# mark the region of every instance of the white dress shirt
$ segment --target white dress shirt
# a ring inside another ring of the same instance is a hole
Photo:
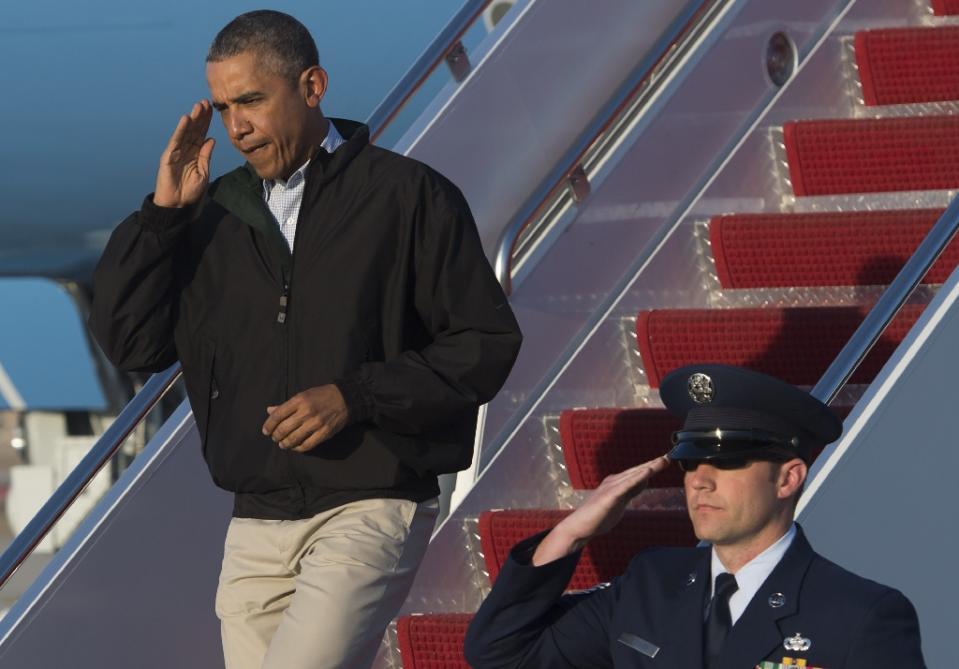
[[[302,202],[305,186],[305,179],[306,169],[309,164],[309,159],[285,181],[281,179],[271,180],[263,179],[264,198],[292,252],[294,243],[298,216]],[[345,141],[336,129],[333,123],[329,121],[327,135],[321,144],[321,148],[332,154]]]
[[[788,531],[777,541],[742,567],[734,574],[738,587],[737,591],[730,597],[729,604],[732,624],[735,624],[746,608],[753,597],[785,554],[796,535],[796,526],[794,522]],[[712,580],[710,594],[714,593],[716,578],[719,574],[728,572],[713,547],[712,551],[711,566]]]

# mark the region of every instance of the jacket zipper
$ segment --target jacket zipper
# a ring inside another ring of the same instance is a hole
[[[285,386],[288,399],[292,395],[293,361],[294,354],[293,339],[293,329],[287,325],[290,318],[292,280],[294,256],[291,250],[291,258],[289,267],[283,271],[283,289],[280,298],[280,310],[277,317],[278,321],[286,330],[284,339],[286,343],[286,377],[287,381]]]
[[[283,367],[284,381],[283,385],[285,396],[284,400],[290,398],[290,344],[289,340],[290,334],[289,329],[286,324],[288,314],[290,291],[290,281],[288,277],[286,268],[281,268],[282,286],[281,294],[279,300],[279,308],[276,320],[281,327],[282,331],[281,339],[283,348]]]
[[[293,344],[290,340],[293,336],[292,330],[287,324],[290,306],[290,277],[287,272],[293,273],[291,264],[291,269],[281,268],[280,273],[283,279],[282,289],[280,293],[280,307],[276,314],[276,320],[282,331],[281,339],[283,343],[283,391],[286,395],[285,399],[290,399],[290,389],[292,385],[291,371],[293,367]]]
[[[281,267],[282,289],[279,301],[279,309],[277,315],[277,322],[284,331],[281,337],[283,343],[285,364],[284,369],[284,376],[285,400],[291,399],[292,395],[293,344],[292,340],[293,334],[292,328],[288,326],[291,292],[291,287],[295,257],[296,237],[294,237],[294,243],[290,251],[290,261],[288,267]],[[299,493],[301,506],[304,510],[307,502],[304,488],[293,466],[293,458],[287,458],[289,474]],[[300,217],[298,213],[298,225]]]
[[[279,311],[277,317],[277,322],[280,324],[284,324],[286,320],[289,297],[289,283],[284,276],[282,291],[279,301]]]

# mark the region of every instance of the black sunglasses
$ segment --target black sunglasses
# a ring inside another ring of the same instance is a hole
[[[750,457],[743,456],[739,457],[730,457],[707,460],[691,460],[679,459],[675,460],[676,463],[683,472],[692,472],[701,464],[706,463],[711,465],[716,468],[724,471],[731,470],[743,469],[753,462],[758,461],[765,461],[777,463],[786,462],[788,458],[778,457]]]
[[[707,463],[718,469],[725,470],[731,470],[742,469],[749,465],[754,459],[744,457],[738,457],[734,458],[726,458],[710,460],[684,460],[680,459],[675,461],[681,470],[688,473],[694,471],[700,464]]]

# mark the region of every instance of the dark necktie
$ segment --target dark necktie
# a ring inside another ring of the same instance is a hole
[[[738,585],[733,575],[729,573],[723,573],[716,576],[715,593],[710,603],[704,629],[704,653],[705,665],[707,669],[717,666],[719,656],[726,638],[732,625],[729,607],[729,598],[738,590]]]

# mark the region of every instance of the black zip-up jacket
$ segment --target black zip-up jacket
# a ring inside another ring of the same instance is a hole
[[[204,202],[192,211],[155,206],[151,198],[114,230],[94,274],[94,297],[89,325],[112,363],[131,371],[160,371],[180,359],[207,463],[217,486],[236,492],[235,516],[282,519],[304,518],[346,502],[377,496],[424,500],[438,494],[436,475],[465,468],[470,463],[477,408],[498,392],[518,353],[522,335],[486,259],[469,208],[457,187],[425,165],[369,144],[366,126],[335,119],[336,128],[348,140],[332,154],[319,148],[309,165],[292,254],[262,197],[262,182],[248,164],[212,182]],[[302,390],[335,382],[346,400],[350,424],[334,437],[303,454],[282,449],[261,433],[267,406],[278,405]]]

